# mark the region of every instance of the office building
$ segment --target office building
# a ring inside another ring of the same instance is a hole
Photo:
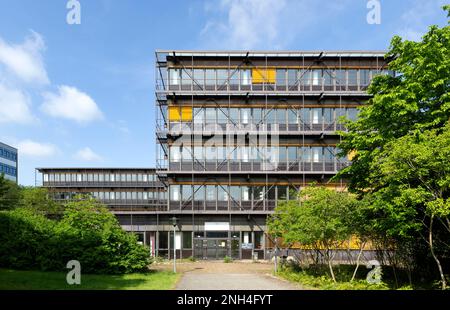
[[[17,183],[18,181],[18,150],[10,146],[0,142],[0,174],[4,174],[5,178]]]

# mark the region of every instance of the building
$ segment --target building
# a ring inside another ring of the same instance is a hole
[[[295,199],[295,193],[312,183],[318,183],[334,188],[345,188],[345,181],[333,182],[331,178],[351,161],[346,157],[338,157],[339,130],[346,130],[339,120],[343,116],[353,119],[357,117],[357,109],[370,98],[366,91],[371,79],[377,74],[390,74],[385,68],[384,53],[372,51],[356,52],[279,52],[179,51],[158,50],[156,54],[156,79],[155,94],[157,113],[156,133],[157,149],[157,169],[39,169],[43,174],[43,184],[55,193],[57,199],[70,199],[74,193],[89,192],[106,203],[117,216],[122,226],[129,231],[139,232],[144,242],[150,245],[155,256],[171,257],[174,246],[179,257],[195,257],[199,259],[218,259],[228,256],[237,259],[268,258],[273,254],[274,241],[267,233],[266,220],[281,200]],[[157,200],[149,202],[151,196],[144,196],[146,192],[159,192]]]
[[[100,200],[115,214],[125,229],[136,233],[140,241],[150,246],[155,256],[156,227],[144,222],[140,214],[150,214],[154,216],[165,211],[167,203],[166,191],[163,185],[156,176],[155,169],[141,168],[37,168],[40,176],[35,182],[48,189],[53,198],[57,201],[68,201],[81,194],[88,194]]]
[[[18,150],[10,146],[0,142],[0,174],[4,174],[5,178],[17,183],[18,181]]]
[[[174,241],[184,257],[185,244],[189,249],[185,254],[200,258],[221,258],[226,255],[236,258],[268,258],[274,246],[274,241],[266,233],[266,219],[274,210],[278,201],[295,198],[295,193],[303,187],[314,182],[335,188],[344,187],[345,183],[329,181],[337,171],[350,163],[347,157],[339,158],[336,146],[341,139],[336,130],[345,130],[338,120],[343,116],[353,119],[357,117],[358,109],[369,97],[366,90],[374,75],[390,73],[384,69],[384,52],[276,52],[184,51],[158,50],[156,54],[157,153],[157,173],[169,192],[168,208],[158,220],[163,230],[171,230],[170,217],[178,217],[178,232],[183,243]],[[183,242],[192,232],[192,242]]]

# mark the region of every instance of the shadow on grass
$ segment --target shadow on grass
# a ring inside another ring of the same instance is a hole
[[[0,289],[5,290],[81,290],[85,289],[94,290],[107,290],[152,289],[171,289],[176,281],[178,276],[170,272],[150,271],[145,273],[118,275],[81,275],[81,285],[71,285],[67,284],[65,273],[55,272],[29,271],[21,271],[0,269]]]

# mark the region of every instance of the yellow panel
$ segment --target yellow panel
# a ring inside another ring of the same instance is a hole
[[[175,107],[171,106],[173,107],[169,107],[169,121],[180,121],[181,117],[181,112],[180,107]]]
[[[192,121],[193,118],[192,107],[182,107],[181,110],[181,121]]]
[[[353,159],[356,155],[356,151],[352,150],[354,151],[350,151],[347,156],[348,160],[353,160]]]
[[[275,83],[276,79],[276,71],[275,69],[271,69],[259,68],[257,67],[252,69],[252,80],[254,84],[269,83]]]
[[[267,83],[270,83],[275,84],[276,80],[276,70],[274,69],[267,69]]]

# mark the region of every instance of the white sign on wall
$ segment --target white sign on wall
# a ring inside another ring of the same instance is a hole
[[[205,222],[205,231],[228,231],[230,230],[230,226],[228,222]]]

